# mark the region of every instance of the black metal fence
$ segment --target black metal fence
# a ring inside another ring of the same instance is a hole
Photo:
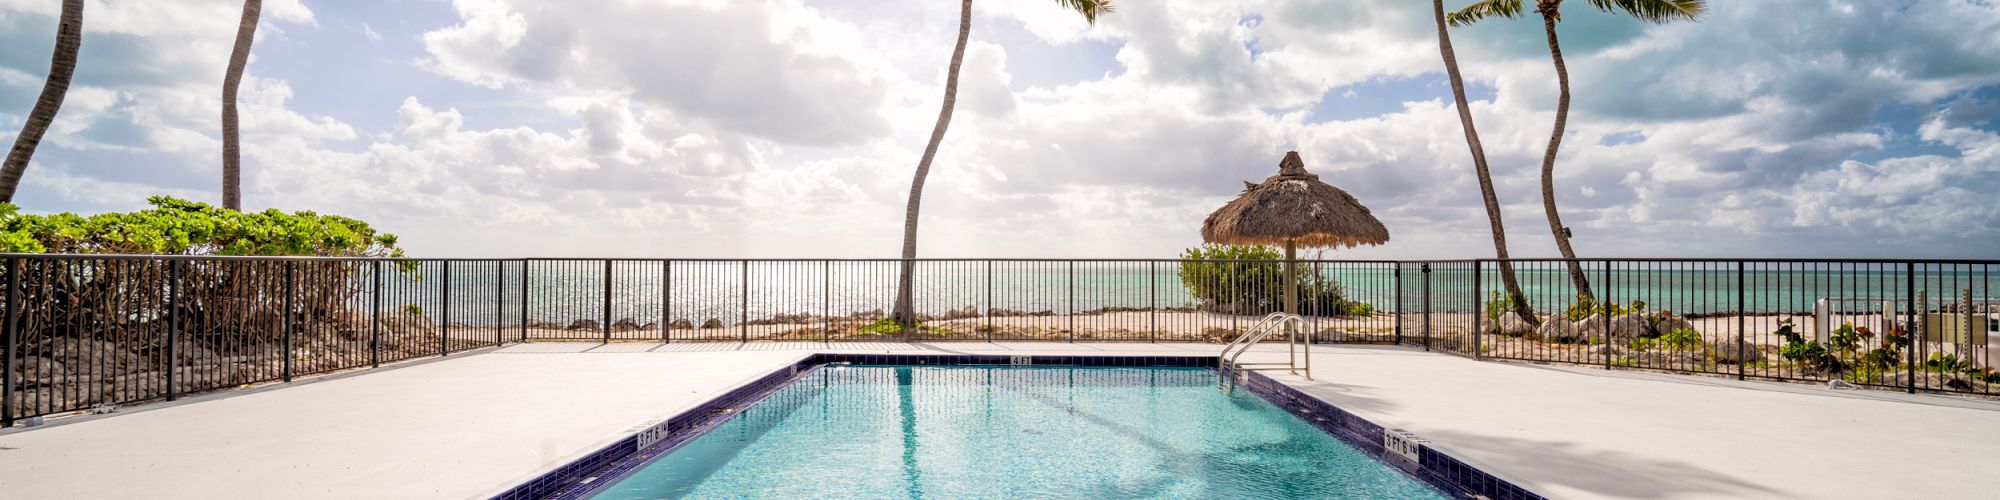
[[[1471,320],[1479,324],[1469,348],[1459,343],[1458,352],[1482,358],[1658,370],[1751,379],[1818,381],[1914,392],[1918,390],[1989,395],[2000,393],[2000,374],[1992,365],[2000,349],[1988,340],[2000,332],[2000,295],[1993,288],[2000,261],[1758,260],[1727,259],[1589,259],[1576,261],[1589,290],[1579,290],[1565,260],[1479,260],[1476,278],[1479,302]],[[1509,293],[1502,272],[1511,266],[1520,290]]]
[[[1987,277],[1998,263],[1974,261],[1577,260],[1596,300],[1582,301],[1563,260],[1298,261],[1294,279],[1273,261],[1101,259],[923,259],[914,261],[912,326],[891,321],[902,261],[892,259],[394,259],[10,255],[4,257],[4,424],[22,417],[82,411],[533,340],[685,342],[881,342],[885,341],[1222,342],[1282,307],[1288,279],[1316,342],[1395,343],[1483,358],[1640,368],[1783,380],[1841,379],[1857,385],[1981,394],[1995,392],[1988,335],[2000,315]],[[1506,299],[1501,269],[1514,268],[1522,300]]]

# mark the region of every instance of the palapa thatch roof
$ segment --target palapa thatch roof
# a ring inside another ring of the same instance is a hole
[[[1209,215],[1202,228],[1203,241],[1222,244],[1283,246],[1288,239],[1301,247],[1348,247],[1385,244],[1390,238],[1387,228],[1349,193],[1319,180],[1318,176],[1307,171],[1296,151],[1288,152],[1280,165],[1280,173],[1258,184],[1248,184],[1243,194]]]

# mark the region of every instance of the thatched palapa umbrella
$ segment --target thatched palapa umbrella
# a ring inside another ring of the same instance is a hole
[[[1287,313],[1297,314],[1295,250],[1298,246],[1347,248],[1386,243],[1391,236],[1385,226],[1351,195],[1345,191],[1321,181],[1318,175],[1307,172],[1297,151],[1288,152],[1280,164],[1280,172],[1258,184],[1249,184],[1240,196],[1209,215],[1202,228],[1203,241],[1222,244],[1283,246],[1285,253],[1286,276],[1284,306]]]

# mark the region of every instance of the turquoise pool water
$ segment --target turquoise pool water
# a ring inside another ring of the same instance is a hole
[[[960,366],[829,366],[808,374],[752,408],[607,488],[596,498],[1362,498],[1445,498],[1440,494],[1245,390],[1224,394],[1211,370],[1188,368],[1008,367]]]

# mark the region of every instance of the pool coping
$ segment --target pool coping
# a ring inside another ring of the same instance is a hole
[[[585,498],[711,430],[810,372],[828,364],[872,364],[1004,366],[1183,367],[1215,368],[1218,357],[1208,356],[946,355],[917,355],[816,353],[751,380],[666,419],[651,423],[588,453],[491,497],[500,500]],[[1509,499],[1541,499],[1545,498],[1448,455],[1407,434],[1401,434],[1249,369],[1223,372],[1235,384],[1380,461],[1448,495],[1460,498]],[[1390,449],[1392,438],[1396,446],[1408,455]]]

